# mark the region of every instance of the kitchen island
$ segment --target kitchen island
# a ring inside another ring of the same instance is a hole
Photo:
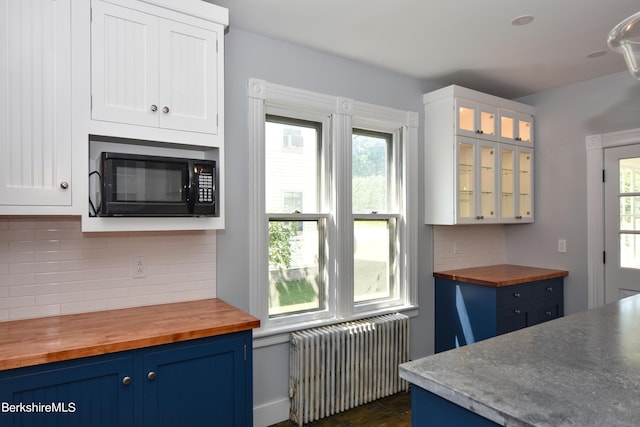
[[[414,426],[492,425],[549,427],[572,426],[631,426],[640,423],[640,308],[640,294],[617,302],[476,343],[416,360],[400,365],[400,376],[412,383],[412,413]]]

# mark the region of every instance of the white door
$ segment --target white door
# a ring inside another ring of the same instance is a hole
[[[92,92],[92,118],[96,120],[153,126],[158,126],[159,116],[158,75],[158,17],[101,1],[93,1],[92,6],[91,46],[92,68],[91,76]]]
[[[611,302],[640,292],[640,144],[604,149],[605,163],[605,193],[604,200],[605,222],[605,249],[606,253],[605,274],[605,303]]]
[[[47,1],[0,0],[0,115],[0,205],[38,206],[71,206],[71,41],[70,24],[71,12],[69,0]]]
[[[159,41],[160,51],[159,60],[160,116],[160,126],[164,128],[193,131],[213,134],[217,133],[218,68],[216,47],[218,36],[216,32],[168,20],[161,19],[159,23]]]

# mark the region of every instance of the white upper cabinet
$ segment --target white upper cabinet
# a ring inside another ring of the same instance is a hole
[[[425,223],[430,224],[476,224],[533,222],[533,108],[529,106],[457,86],[450,86],[424,95],[425,115]]]
[[[71,129],[71,20],[70,0],[44,1],[0,0],[0,99],[0,214],[71,214],[73,184],[71,173],[72,152]]]
[[[226,22],[221,24],[153,6],[146,2],[124,2],[116,0],[109,2],[94,0],[92,4],[91,47],[91,77],[92,105],[91,120],[148,127],[146,131],[133,127],[111,128],[95,123],[91,133],[102,134],[109,132],[119,137],[140,138],[149,128],[207,134],[208,145],[221,146],[222,140],[211,139],[211,134],[222,138],[223,108],[223,33]],[[195,136],[161,133],[147,134],[146,139],[180,141],[186,144],[202,145]]]

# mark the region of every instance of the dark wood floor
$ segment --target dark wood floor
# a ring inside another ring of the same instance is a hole
[[[411,402],[410,393],[406,392],[402,392],[396,394],[344,412],[305,425],[316,427],[355,427],[359,426],[374,427],[411,427]],[[290,421],[283,421],[270,427],[293,427],[298,425]]]

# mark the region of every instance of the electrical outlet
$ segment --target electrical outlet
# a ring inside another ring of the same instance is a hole
[[[558,252],[562,253],[566,253],[567,251],[567,244],[566,239],[558,239]]]
[[[133,258],[133,278],[142,278],[146,277],[146,262],[145,257],[139,256]]]

